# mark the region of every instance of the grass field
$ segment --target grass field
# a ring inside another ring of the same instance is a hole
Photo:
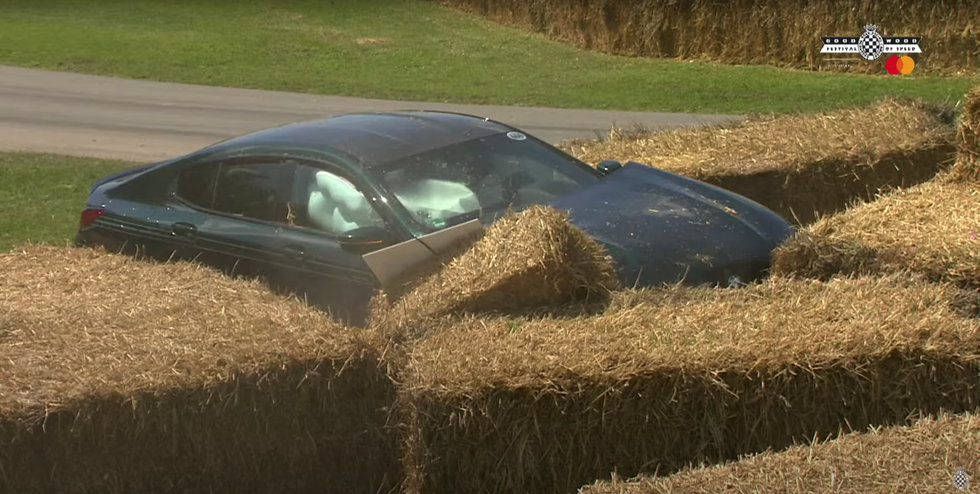
[[[135,165],[126,162],[29,153],[0,153],[0,208],[7,213],[0,215],[0,250],[6,250],[17,244],[27,242],[62,244],[69,241],[74,234],[82,207],[88,195],[90,186],[96,179]]]
[[[0,64],[167,81],[393,99],[519,105],[736,114],[822,110],[865,103],[887,95],[912,95],[936,102],[962,95],[971,82],[963,79],[869,76],[782,70],[760,66],[741,66],[616,57],[579,50],[523,31],[503,27],[420,0],[337,0],[330,2],[287,0],[275,2],[217,0],[212,2],[124,0],[5,0],[0,18]]]

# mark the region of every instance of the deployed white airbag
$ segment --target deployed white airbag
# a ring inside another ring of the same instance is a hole
[[[357,228],[375,224],[374,211],[371,205],[357,189],[345,179],[324,171],[318,171],[315,176],[315,187],[310,196],[308,206],[308,215],[315,224],[326,231],[336,234],[346,233]]]
[[[408,211],[420,221],[430,224],[434,221],[445,220],[459,215],[478,210],[480,206],[477,196],[473,191],[461,183],[432,179],[423,179],[419,180],[406,180],[394,187],[392,192]]]

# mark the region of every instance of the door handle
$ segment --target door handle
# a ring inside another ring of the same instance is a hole
[[[193,237],[197,229],[195,225],[189,223],[183,222],[173,223],[171,230],[173,235],[189,237]]]
[[[281,248],[284,255],[292,259],[301,260],[305,258],[305,249],[298,245],[287,245]]]

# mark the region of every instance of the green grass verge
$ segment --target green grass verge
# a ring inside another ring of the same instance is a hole
[[[0,153],[0,210],[5,211],[0,217],[0,250],[7,250],[25,242],[59,244],[65,244],[73,238],[79,221],[79,216],[93,182],[101,177],[136,165],[134,163],[43,154],[15,153]]]
[[[274,2],[255,0],[172,1],[136,0],[4,0],[0,20],[0,64],[165,81],[406,100],[609,109],[725,113],[818,111],[867,103],[888,95],[910,95],[933,101],[959,98],[971,84],[971,80],[924,77],[869,76],[784,70],[761,66],[738,66],[618,57],[583,51],[515,29],[503,27],[420,0],[282,0]]]

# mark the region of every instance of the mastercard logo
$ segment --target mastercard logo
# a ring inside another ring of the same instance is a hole
[[[907,75],[911,73],[914,68],[915,64],[912,58],[908,56],[890,56],[885,62],[885,69],[888,74],[896,75],[898,74]]]

